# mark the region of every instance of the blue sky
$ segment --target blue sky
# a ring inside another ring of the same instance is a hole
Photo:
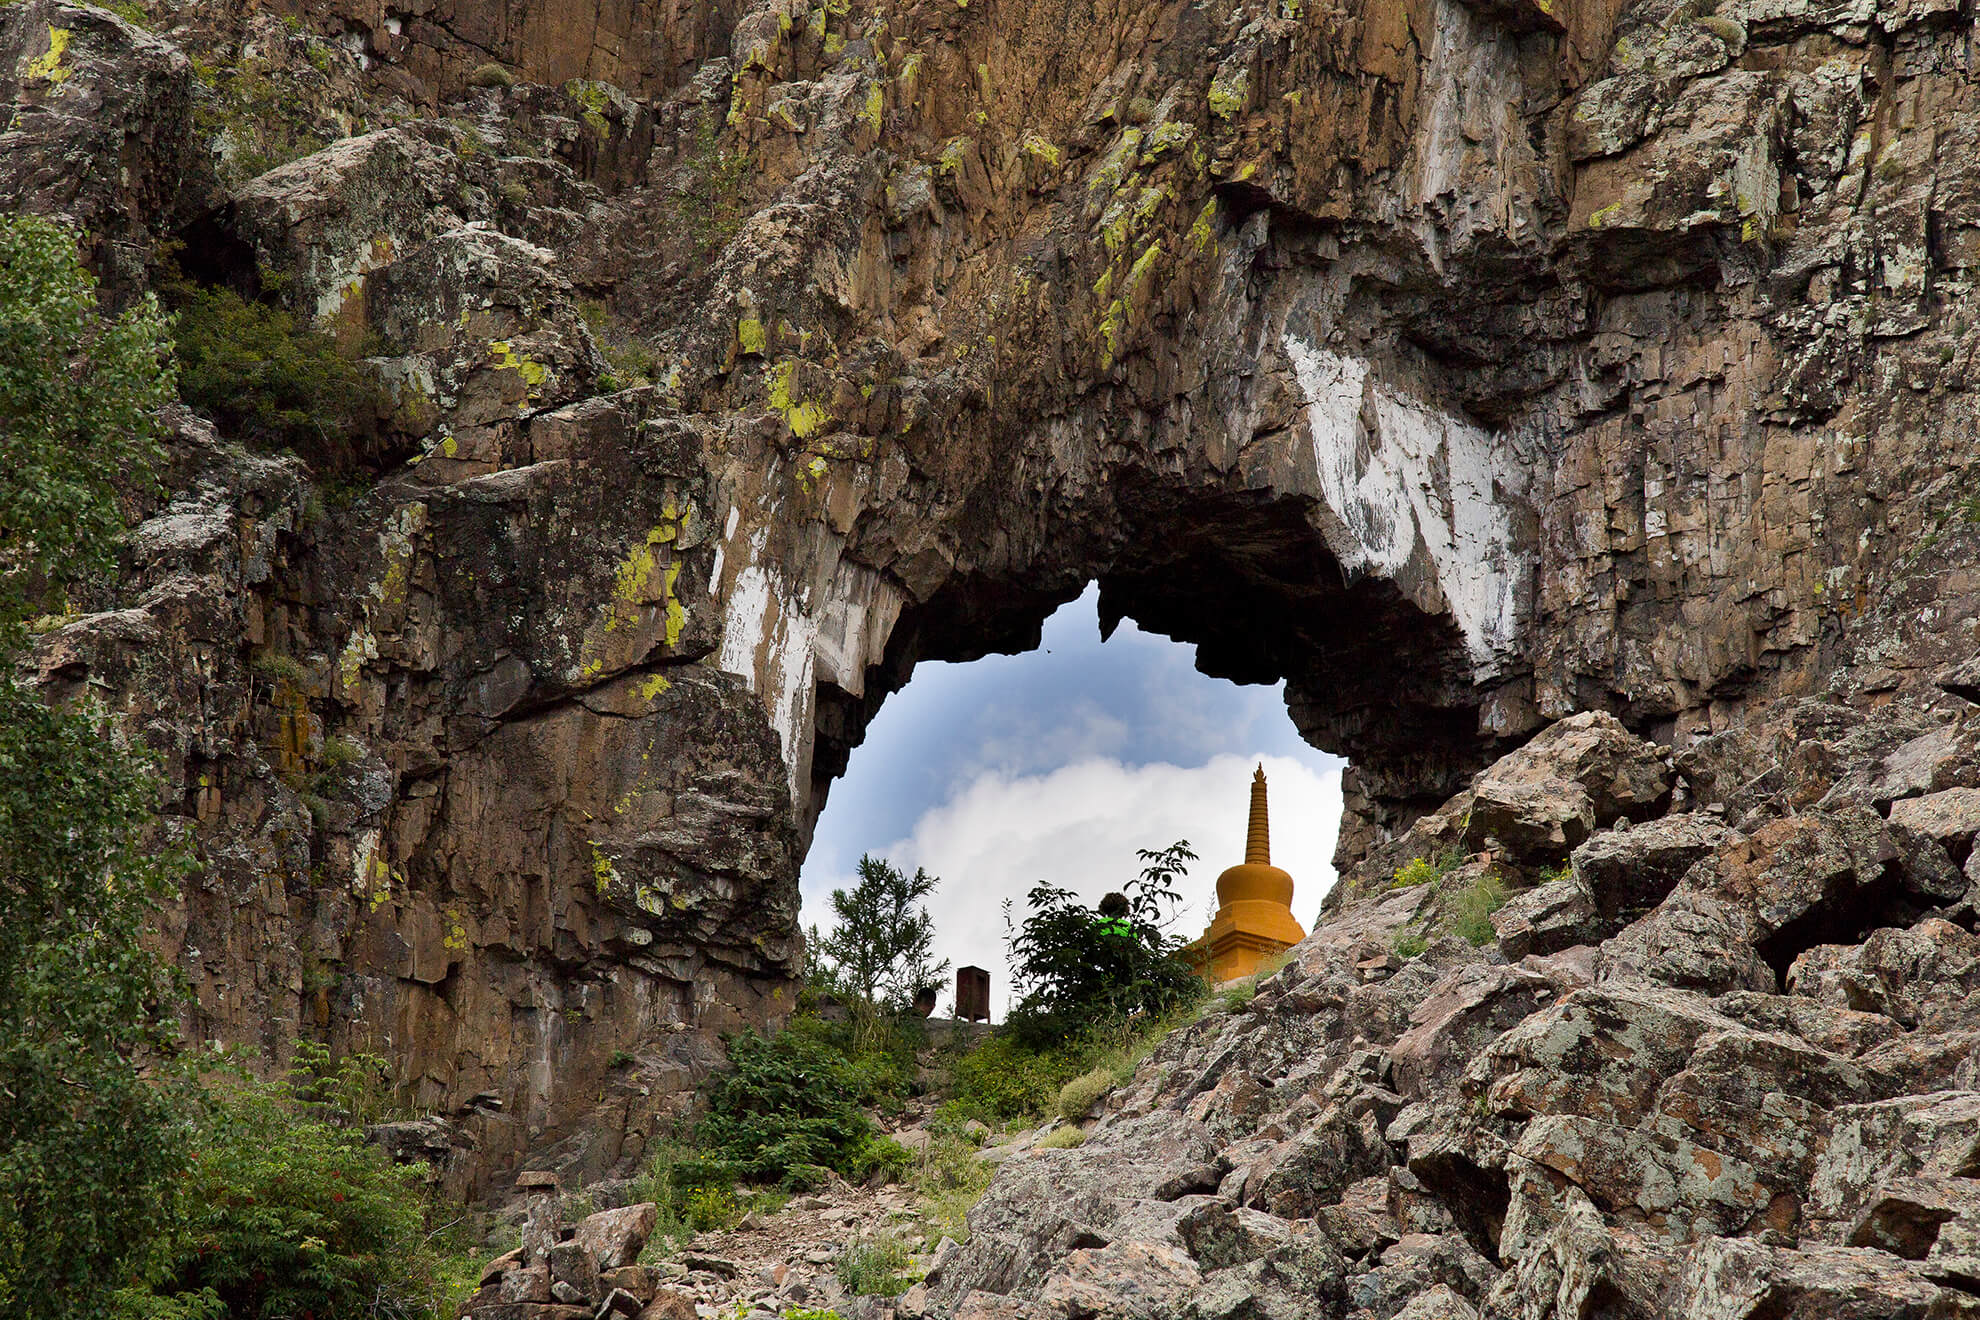
[[[802,874],[805,923],[826,923],[829,890],[849,884],[860,853],[874,851],[907,868],[923,865],[944,881],[929,907],[936,920],[938,954],[993,969],[993,1002],[1004,1003],[1002,903],[1042,879],[1074,889],[1091,902],[1138,871],[1134,850],[1188,838],[1201,858],[1183,887],[1187,900],[1177,931],[1194,935],[1208,918],[1215,875],[1241,858],[1251,768],[1263,760],[1271,784],[1274,860],[1296,877],[1295,914],[1309,925],[1332,874],[1329,864],[1340,808],[1338,759],[1305,745],[1289,721],[1279,687],[1236,685],[1195,672],[1192,648],[1123,624],[1105,645],[1099,639],[1095,587],[1048,619],[1037,651],[959,664],[922,663],[907,686],[884,704],[830,795]]]

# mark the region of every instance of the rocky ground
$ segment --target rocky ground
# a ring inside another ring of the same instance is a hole
[[[713,1320],[717,1317],[776,1317],[794,1309],[872,1310],[877,1299],[863,1295],[844,1267],[848,1255],[881,1243],[898,1249],[877,1274],[912,1281],[957,1249],[945,1229],[964,1232],[961,1223],[944,1223],[944,1209],[918,1196],[913,1181],[852,1184],[834,1176],[823,1188],[753,1207],[727,1228],[671,1237],[654,1236],[655,1218],[648,1205],[631,1205],[572,1220],[567,1203],[524,1203],[511,1215],[526,1246],[494,1260],[483,1272],[481,1293],[462,1309],[465,1316],[544,1320],[556,1313],[492,1310],[513,1304],[547,1308],[566,1304],[554,1294],[556,1259],[526,1244],[558,1239],[590,1243],[599,1272],[595,1280],[571,1276],[589,1305],[607,1307],[614,1288],[639,1301],[647,1320]],[[996,1134],[974,1121],[963,1129],[970,1157],[991,1168],[1033,1155],[1042,1130]],[[888,1122],[888,1135],[924,1159],[932,1140],[924,1125],[931,1103],[914,1100]],[[640,1241],[614,1254],[596,1248],[605,1225],[621,1225]],[[595,1187],[586,1196],[624,1194],[621,1188]],[[548,1239],[536,1221],[556,1221],[555,1233]],[[640,1269],[618,1269],[620,1257]]]
[[[1980,1315],[1980,680],[1972,664],[1945,675],[1935,695],[1860,711],[1823,699],[1780,702],[1751,726],[1674,755],[1599,714],[1570,717],[1495,765],[1340,885],[1313,933],[1249,1000],[1225,1000],[1166,1040],[1104,1104],[1080,1145],[1055,1150],[1028,1135],[983,1153],[999,1170],[958,1241],[932,1242],[904,1188],[834,1188],[690,1245],[652,1274],[651,1318],[832,1308],[847,1316],[989,1320],[1567,1320],[1921,1320]],[[921,1279],[899,1299],[851,1295],[834,1273],[846,1245],[893,1232],[934,1248],[908,1266]]]
[[[1084,1145],[1008,1164],[970,1218],[970,1236],[894,1307],[901,1317],[1337,1317],[1421,1320],[1690,1317],[1694,1320],[1980,1316],[1980,937],[1973,934],[1980,891],[1980,714],[1971,666],[1928,702],[1894,701],[1866,712],[1821,700],[1782,702],[1749,727],[1673,756],[1600,715],[1572,716],[1491,768],[1374,862],[1346,878],[1324,921],[1250,1002],[1175,1033],[1112,1098]],[[1516,886],[1481,946],[1445,933],[1487,867]],[[1441,879],[1394,889],[1394,869],[1405,856],[1447,859]]]

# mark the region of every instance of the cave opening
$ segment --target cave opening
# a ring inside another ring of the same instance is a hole
[[[954,961],[1002,969],[1004,898],[1020,901],[1035,881],[1062,883],[1092,900],[1134,875],[1134,852],[1189,837],[1199,856],[1191,879],[1207,896],[1219,871],[1244,859],[1235,841],[1221,855],[1202,828],[1170,828],[1156,811],[1132,839],[1113,839],[1104,862],[1073,847],[1100,846],[1078,788],[1022,799],[1114,741],[1128,770],[1155,762],[1200,767],[1225,754],[1227,783],[1200,792],[1225,830],[1242,829],[1251,767],[1269,751],[1287,770],[1330,776],[1325,805],[1297,801],[1297,786],[1271,787],[1275,836],[1297,816],[1321,817],[1333,847],[1295,870],[1294,917],[1310,927],[1334,872],[1450,797],[1504,740],[1489,717],[1491,687],[1478,683],[1477,647],[1428,566],[1409,561],[1379,572],[1341,560],[1330,547],[1395,541],[1384,527],[1331,527],[1329,506],[1309,495],[1260,491],[1241,473],[1152,475],[1120,471],[1065,508],[995,484],[932,590],[896,594],[879,652],[844,643],[819,667],[794,773],[807,858],[802,872],[805,923],[818,921],[829,890],[848,881],[860,853],[896,851],[896,864],[921,865],[978,901],[960,913],[973,947],[943,950]],[[1108,714],[1106,699],[1089,692],[1094,712],[1051,715],[1020,695],[1025,671],[1045,686],[1078,684],[1078,673],[1052,678],[1084,639],[1087,677],[1117,699],[1121,681],[1101,658],[1166,647],[1175,684],[1165,698]],[[1170,724],[1222,700],[1249,700],[1250,742],[1221,728],[1187,748],[1155,749]],[[1061,819],[1062,850],[1031,861],[1006,839],[1015,817]],[[846,546],[847,555],[896,563],[900,545]],[[946,827],[950,862],[939,863],[925,834]],[[969,693],[971,681],[1014,686],[995,699]],[[963,816],[984,814],[973,848]],[[1181,924],[1207,920],[1201,897]]]
[[[885,857],[909,871],[922,866],[943,881],[930,903],[941,958],[990,969],[997,1017],[1008,1007],[1009,970],[1004,961],[1004,903],[1021,908],[1031,885],[1044,882],[1072,889],[1089,905],[1136,874],[1136,849],[1157,849],[1186,838],[1198,857],[1181,883],[1173,933],[1193,939],[1214,912],[1216,875],[1244,858],[1250,778],[1262,764],[1270,785],[1272,861],[1295,876],[1294,914],[1310,927],[1331,884],[1345,759],[1319,750],[1302,737],[1286,711],[1284,680],[1240,684],[1201,673],[1197,648],[1143,630],[1130,619],[1105,619],[1099,584],[1091,584],[1037,622],[1037,643],[1028,650],[956,662],[924,661],[871,719],[817,820],[801,880],[804,924],[830,926],[829,891],[851,885],[862,853]]]

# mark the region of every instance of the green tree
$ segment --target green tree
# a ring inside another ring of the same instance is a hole
[[[17,621],[31,608],[56,602],[63,587],[112,566],[125,521],[117,487],[136,493],[149,487],[160,455],[155,411],[174,397],[169,335],[156,303],[148,297],[113,319],[99,315],[94,281],[80,263],[74,231],[37,217],[0,215],[0,474],[0,629]]]
[[[158,452],[153,410],[172,396],[163,321],[148,301],[111,320],[98,316],[93,279],[81,268],[72,231],[33,217],[0,217],[0,731],[0,1313],[63,1318],[102,1314],[101,1296],[134,1262],[150,1230],[171,1204],[184,1151],[173,1088],[147,1075],[176,1040],[170,979],[142,940],[147,916],[178,879],[181,853],[149,839],[155,790],[144,759],[116,740],[97,709],[51,709],[14,676],[27,614],[56,600],[64,588],[111,565],[123,523],[118,491],[145,487]]]
[[[1127,932],[1077,901],[1072,891],[1043,883],[1027,894],[1027,913],[1021,924],[1011,924],[1007,909],[1009,962],[1019,1003],[1008,1019],[1013,1033],[1026,1044],[1045,1045],[1113,1020],[1163,1013],[1201,996],[1204,985],[1178,954],[1182,943],[1165,932],[1180,900],[1175,884],[1196,856],[1181,839],[1165,849],[1138,851],[1144,870],[1123,889],[1128,901]]]
[[[830,901],[837,923],[829,934],[821,935],[814,925],[808,938],[814,959],[819,960],[820,980],[868,1006],[905,1009],[920,989],[938,985],[950,963],[932,957],[933,923],[923,904],[940,882],[919,868],[911,878],[886,860],[866,854],[857,863],[858,882],[852,890],[834,889]]]

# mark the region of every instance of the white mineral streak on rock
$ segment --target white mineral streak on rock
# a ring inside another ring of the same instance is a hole
[[[856,696],[863,693],[865,668],[879,661],[903,603],[900,591],[868,568],[837,559],[820,600],[805,582],[793,589],[779,565],[762,563],[765,537],[759,530],[740,553],[748,562],[736,573],[726,606],[718,667],[742,678],[762,701],[771,724],[779,735],[794,804],[802,804],[808,791],[817,681],[830,681]]]
[[[1475,678],[1491,677],[1514,648],[1518,626],[1518,587],[1526,572],[1501,493],[1522,490],[1525,481],[1506,439],[1434,409],[1371,378],[1369,364],[1310,345],[1288,331],[1282,341],[1305,399],[1321,496],[1346,533],[1331,547],[1347,570],[1390,578],[1425,610],[1448,609],[1465,639]],[[1434,570],[1435,582],[1421,583],[1403,571],[1420,546]]]

